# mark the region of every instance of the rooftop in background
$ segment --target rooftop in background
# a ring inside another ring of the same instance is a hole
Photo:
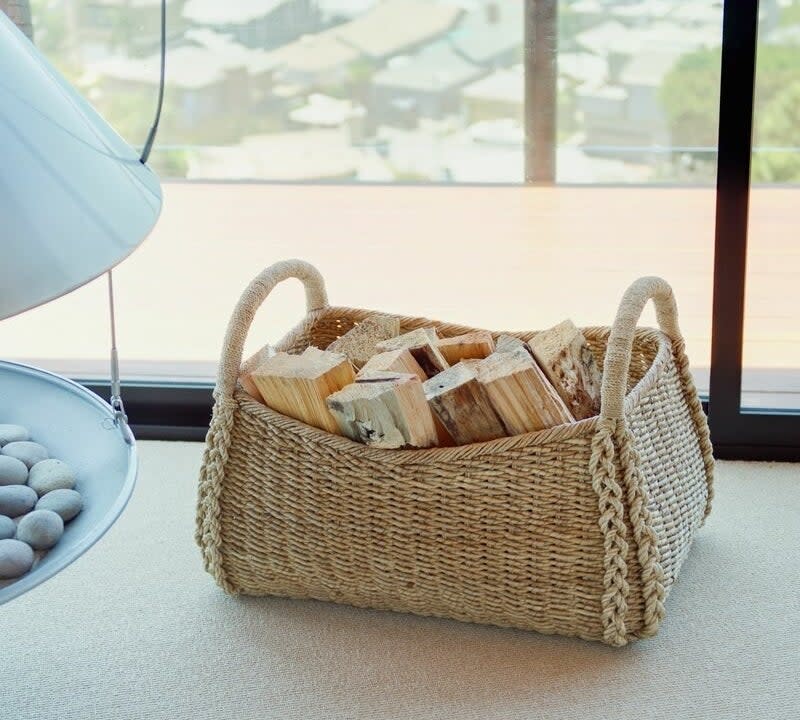
[[[283,4],[288,0],[187,0],[183,8],[183,15],[187,20],[204,25],[231,25],[244,24],[263,17],[279,6]]]
[[[524,72],[522,64],[509,69],[501,69],[468,85],[463,89],[462,94],[466,98],[488,101],[523,104],[524,100]]]
[[[721,41],[721,24],[711,25],[698,28],[686,28],[674,22],[665,21],[653,23],[644,27],[630,28],[615,20],[609,20],[575,35],[576,43],[589,51],[604,56],[611,54],[644,55],[648,52],[659,50],[665,51],[686,52],[702,47],[710,47],[719,46]]]
[[[356,19],[333,28],[327,32],[372,59],[384,59],[400,53],[412,51],[450,29],[462,14],[462,10],[457,7],[428,0],[384,0]]]
[[[449,33],[449,39],[454,49],[475,64],[498,64],[509,58],[522,54],[523,30],[523,3],[498,2],[495,0],[484,5],[462,17],[457,27]]]
[[[396,58],[384,69],[376,73],[373,78],[373,84],[377,87],[385,86],[413,91],[441,92],[460,87],[482,75],[486,72],[466,60],[446,42],[439,42],[428,46],[415,55],[405,58]]]
[[[170,86],[188,89],[203,88],[222,81],[227,71],[240,68],[254,75],[273,69],[278,62],[267,52],[248,48],[232,39],[230,35],[219,33],[212,30],[199,28],[185,31],[186,43],[170,49],[168,55],[168,82]],[[118,55],[87,64],[83,83],[89,83],[100,77],[139,83],[157,85],[160,55],[155,54],[145,58],[137,58]]]

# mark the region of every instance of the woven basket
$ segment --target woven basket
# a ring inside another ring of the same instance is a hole
[[[664,603],[696,532],[711,508],[713,461],[706,421],[690,375],[670,286],[659,278],[641,278],[625,293],[613,326],[582,329],[603,371],[601,416],[524,435],[458,447],[411,450],[376,449],[322,431],[271,410],[249,397],[237,383],[245,337],[256,311],[278,282],[295,277],[305,284],[308,311],[304,320],[280,342],[278,349],[298,353],[311,344],[323,348],[374,311],[328,306],[323,280],[312,266],[297,260],[279,263],[261,273],[244,292],[228,326],[214,395],[215,404],[200,478],[196,537],[207,569],[226,592],[308,598],[569,635],[616,645],[655,634],[664,616]],[[443,337],[464,333],[475,328],[401,316],[402,332],[433,324]],[[647,300],[654,300],[661,330],[635,328]],[[536,333],[511,333],[527,341]]]

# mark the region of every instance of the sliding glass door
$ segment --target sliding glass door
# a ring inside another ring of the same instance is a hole
[[[721,457],[800,458],[800,242],[798,201],[800,197],[800,79],[800,3],[763,3],[760,9],[757,0],[726,2],[723,41],[712,352],[710,402],[710,421],[716,452]]]

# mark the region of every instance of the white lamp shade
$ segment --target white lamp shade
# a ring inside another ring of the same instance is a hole
[[[0,320],[61,296],[95,278],[127,257],[145,238],[157,220],[161,207],[161,188],[156,176],[83,98],[60,75],[27,39],[0,11]]]

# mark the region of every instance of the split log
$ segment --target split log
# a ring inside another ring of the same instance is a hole
[[[250,376],[255,369],[267,359],[272,357],[277,353],[271,345],[267,345],[243,362],[240,371],[239,381],[245,391],[252,397],[260,402],[264,402],[260,392]]]
[[[439,339],[436,346],[450,365],[457,364],[460,360],[471,359],[482,359],[487,357],[495,350],[495,344],[491,333],[487,331],[476,331],[449,338]]]
[[[461,445],[504,437],[506,433],[501,421],[492,406],[485,389],[477,379],[473,370],[466,362],[460,362],[424,383],[425,395],[431,407],[457,445]]]
[[[510,436],[531,432],[574,421],[573,417],[557,392],[529,353],[522,347],[509,352],[497,352],[478,362],[472,368],[479,382],[484,387],[491,404]]]
[[[368,373],[372,371],[392,371],[396,373],[409,373],[417,376],[423,382],[427,380],[427,376],[419,364],[414,358],[408,349],[403,348],[401,349],[383,352],[372,356],[364,365],[358,375],[359,378],[363,373]]]
[[[538,333],[528,344],[535,358],[574,416],[578,420],[598,415],[600,408],[601,375],[593,354],[583,334],[569,319],[552,328]]]
[[[523,340],[508,334],[503,334],[498,337],[495,344],[495,350],[498,352],[512,352],[522,350],[529,354],[529,356],[534,357],[529,347]]]
[[[437,435],[431,411],[427,403],[420,378],[413,374],[384,371],[372,371],[359,377],[357,382],[327,397],[327,405],[335,418],[342,433],[354,440],[379,448],[393,448],[410,447],[425,448],[437,445]]]
[[[357,368],[361,368],[376,351],[376,344],[387,339],[397,337],[400,332],[400,322],[399,318],[383,315],[374,315],[368,317],[356,325],[349,331],[335,340],[327,347],[327,351],[344,353]]]
[[[408,349],[416,361],[422,368],[428,379],[450,366],[436,345],[439,340],[435,328],[421,328],[405,334],[378,343],[376,347],[379,352],[383,352],[401,349]]]
[[[372,357],[356,376],[356,383],[378,377],[382,371],[390,373],[409,373],[418,377],[423,382],[427,381],[427,377],[419,365],[407,349],[388,351]],[[437,445],[441,447],[450,447],[454,445],[453,439],[438,417],[433,413],[433,418],[438,440]]]
[[[326,431],[339,434],[339,425],[325,403],[328,396],[354,382],[355,374],[351,363],[345,355],[321,350],[311,346],[301,355],[291,355],[281,352],[263,362],[249,375],[266,405],[279,412]]]

